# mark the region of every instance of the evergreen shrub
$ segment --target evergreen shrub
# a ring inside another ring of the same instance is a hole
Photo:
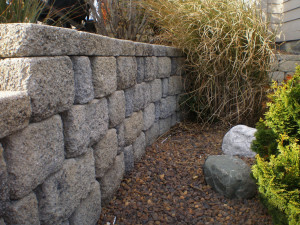
[[[295,75],[292,79],[281,85],[273,84],[274,92],[270,97],[272,102],[268,103],[269,109],[265,116],[265,121],[261,120],[257,126],[258,130],[256,134],[257,140],[253,142],[252,149],[259,153],[256,158],[256,165],[253,166],[253,174],[257,181],[262,202],[267,206],[272,216],[274,224],[288,224],[293,225],[300,224],[300,142],[300,117],[299,113],[300,107],[300,66],[297,66]],[[266,134],[266,140],[263,139]],[[271,154],[266,158],[267,154]],[[274,149],[277,145],[277,150]]]

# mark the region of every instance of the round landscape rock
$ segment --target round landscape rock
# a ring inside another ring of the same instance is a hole
[[[222,155],[215,155],[213,156],[209,156],[205,162],[204,167],[204,174],[207,184],[211,186],[214,190],[228,198],[232,198],[247,199],[253,197],[256,193],[256,185],[254,180],[250,175],[251,171],[248,165],[242,160],[238,158],[232,156]]]
[[[251,144],[255,137],[254,135],[257,130],[258,129],[253,128],[243,125],[237,125],[230,129],[225,135],[223,139],[222,148],[223,153],[226,155],[231,155],[231,156],[235,155],[249,157],[255,157],[256,153],[251,150]]]

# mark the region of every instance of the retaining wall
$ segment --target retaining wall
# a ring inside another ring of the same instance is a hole
[[[273,64],[272,64],[270,73],[269,74],[270,78],[279,82],[283,81],[286,77],[288,75],[293,75],[295,72],[295,67],[298,65],[300,65],[300,55],[286,54],[276,54],[274,60]]]
[[[0,224],[20,224],[87,225],[97,223],[101,210],[101,204],[110,200],[118,188],[124,174],[132,169],[135,161],[139,160],[145,152],[146,146],[152,144],[157,137],[170,129],[180,118],[178,101],[182,88],[181,74],[184,59],[182,53],[175,48],[125,41],[67,29],[31,24],[1,24],[0,29],[0,192]]]

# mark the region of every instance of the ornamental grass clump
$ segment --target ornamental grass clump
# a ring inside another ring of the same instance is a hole
[[[200,122],[209,123],[215,121],[223,121],[227,126],[240,123],[249,124],[256,123],[262,112],[262,104],[268,84],[268,78],[267,73],[272,52],[272,47],[275,35],[269,31],[268,25],[257,5],[250,1],[246,3],[240,0],[145,0],[144,4],[150,12],[153,20],[161,30],[160,40],[166,44],[170,44],[183,50],[187,56],[187,68],[189,72],[186,77],[185,88],[187,92],[183,99],[182,106],[190,111]]]
[[[43,8],[45,3],[43,1],[39,0],[1,0],[0,3],[0,23],[35,23]]]
[[[273,84],[274,93],[269,96],[271,100],[268,104],[268,110],[265,116],[265,120],[261,120],[256,135],[257,140],[253,142],[252,149],[259,153],[256,158],[256,165],[253,166],[253,175],[257,180],[260,196],[263,202],[268,208],[272,216],[274,224],[288,224],[293,225],[300,224],[300,66],[298,66],[294,77],[286,83],[279,85]],[[274,134],[273,138],[268,138],[267,144],[261,135],[266,130]],[[276,146],[276,151],[270,154],[269,146]],[[265,125],[262,128],[261,124]]]

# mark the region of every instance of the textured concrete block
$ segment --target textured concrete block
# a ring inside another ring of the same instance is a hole
[[[167,56],[167,48],[169,47],[162,45],[152,45],[155,57],[156,56]]]
[[[120,49],[119,50],[118,55],[123,56],[134,56],[135,54],[135,45],[133,41],[127,40],[115,39],[116,48]]]
[[[134,160],[136,161],[140,160],[145,153],[146,144],[146,140],[145,135],[142,131],[140,135],[133,144]]]
[[[63,121],[64,127],[64,136],[66,151],[65,153],[67,158],[74,157],[78,156],[86,152],[88,147],[99,141],[99,139],[107,132],[109,120],[108,115],[108,109],[107,100],[104,98],[100,100],[96,100],[96,99],[85,105],[75,105],[68,111],[62,114]]]
[[[136,83],[137,69],[137,63],[135,57],[117,57],[117,88],[120,90],[128,88],[132,86]]]
[[[145,70],[144,81],[151,81],[155,79],[158,72],[158,62],[157,57],[153,57],[155,56],[151,57],[145,57]]]
[[[119,147],[123,147],[125,144],[124,129],[124,123],[122,123],[117,126],[116,127],[117,132],[118,142]]]
[[[151,102],[155,102],[160,100],[162,97],[162,88],[161,79],[155,79],[154,81],[150,82],[151,92]]]
[[[168,57],[158,57],[157,59],[158,69],[157,78],[162,78],[169,77],[171,74],[171,59]]]
[[[277,71],[273,71],[275,72],[269,72],[269,77],[273,80],[278,82],[282,82],[284,80],[285,76],[285,72]]]
[[[142,109],[150,103],[151,99],[151,88],[149,84],[145,83],[143,83],[135,85],[134,92],[133,107],[133,111],[138,111]]]
[[[172,57],[178,57],[183,56],[183,52],[181,50],[174,47],[169,47],[168,45],[166,52],[167,50],[166,54],[167,56]]]
[[[138,56],[152,56],[154,53],[153,45],[145,43],[136,42],[134,43],[135,45],[135,55]]]
[[[125,141],[125,145],[129,145],[133,143],[135,140],[140,134],[143,128],[143,113],[144,112],[141,111],[133,113],[131,117],[125,119],[124,122],[124,131]]]
[[[37,196],[39,204],[39,209],[41,224],[50,225],[59,224],[63,221],[67,220],[71,215],[83,199],[86,199],[96,181],[95,178],[94,157],[91,148],[86,154],[80,157],[65,160],[62,169],[48,178],[37,190]]]
[[[38,210],[38,203],[36,197],[34,193],[30,193],[30,194],[20,200],[15,201],[11,201],[8,205],[5,214],[5,220],[8,225],[40,225]]]
[[[279,62],[279,69],[277,70],[285,72],[294,71],[297,64],[300,64],[300,61],[283,61]]]
[[[26,92],[22,92],[0,91],[0,119],[1,117],[0,124],[0,139],[16,131],[24,128],[28,126],[31,113],[30,99]]]
[[[179,58],[171,58],[171,75],[175,75],[179,76],[183,75],[184,71],[184,68],[185,58],[181,57]]]
[[[127,173],[131,171],[134,167],[134,156],[133,147],[131,144],[130,146],[126,146],[124,149],[124,157],[125,169],[125,173]]]
[[[136,57],[137,65],[137,75],[136,82],[138,83],[142,83],[144,81],[145,73],[145,57]]]
[[[169,88],[168,90],[169,86],[169,78],[165,78],[163,79],[162,80],[162,97],[167,97],[169,93]]]
[[[125,102],[125,98],[124,91],[117,91],[108,97],[109,116],[110,123],[110,127],[114,127],[122,122],[125,118],[126,107]]]
[[[144,122],[143,126],[143,130],[148,130],[153,124],[155,120],[155,105],[156,104],[152,103],[150,104],[144,109],[143,118]]]
[[[92,80],[94,88],[94,94],[95,98],[100,98],[108,95],[114,92],[117,88],[117,75],[116,71],[117,71],[116,61],[115,57],[91,57],[92,75]]]
[[[4,159],[3,147],[2,146],[0,142],[0,219],[3,215],[6,203],[9,199],[8,178],[8,176],[6,167],[6,163]]]
[[[134,101],[135,87],[131,87],[133,88],[129,88],[124,91],[126,103],[125,110],[125,117],[130,117],[133,112],[134,105]]]
[[[159,122],[159,135],[162,135],[168,131],[169,131],[170,127],[171,129],[172,116],[170,116],[164,119],[160,119]]]
[[[98,178],[102,178],[107,171],[112,165],[117,154],[118,147],[118,143],[117,134],[115,129],[109,129],[106,134],[93,148],[94,149],[95,167],[96,177]]]
[[[177,100],[176,96],[168,96],[167,98],[163,98],[161,101],[160,110],[160,118],[165,118],[171,116],[176,110]]]
[[[183,88],[183,82],[181,76],[173,76],[169,78],[169,82],[168,89],[169,95],[173,95],[180,94],[182,92]]]
[[[154,143],[155,141],[159,136],[159,131],[160,133],[159,126],[159,122],[155,122],[152,126],[153,127],[149,128],[146,132],[145,130],[146,144],[146,146],[148,146]]]
[[[29,193],[46,179],[51,174],[60,169],[64,160],[64,154],[63,131],[62,124],[60,116],[56,115],[48,119],[38,123],[33,123],[24,129],[11,135],[4,139],[5,152],[4,152],[7,165],[7,170],[9,174],[10,198],[13,199],[20,199]]]
[[[75,104],[83,104],[87,103],[93,99],[94,97],[94,92],[92,80],[92,75],[91,64],[89,58],[84,56],[79,56],[81,57],[73,56],[75,57],[71,57],[71,58],[73,65],[75,84],[75,101],[74,99]]]
[[[87,198],[82,201],[75,211],[71,216],[69,220],[69,224],[72,225],[95,225],[99,219],[100,218],[101,208],[101,197],[100,186],[98,182],[96,182],[92,185],[92,189]]]
[[[35,57],[31,58],[16,58],[0,60],[0,91],[26,91],[31,100],[32,116],[32,121],[40,121],[53,115],[69,109],[73,105],[75,95],[74,90],[74,77],[72,63],[69,57]]]
[[[155,121],[158,121],[160,118],[160,111],[161,101],[158,101],[154,103],[155,105]]]
[[[113,55],[120,55],[120,52],[123,50],[120,45],[116,44],[118,40],[100,35],[93,34],[85,32],[79,32],[75,30],[51,26],[42,25],[30,23],[24,24],[0,24],[0,36],[2,37],[0,41],[0,46],[3,46],[0,56],[4,57],[27,56],[38,56],[77,55],[98,55],[102,56]]]
[[[178,120],[177,113],[175,112],[171,117],[171,127],[175,126],[179,121]]]
[[[110,169],[101,180],[100,184],[101,192],[101,203],[106,204],[111,200],[114,194],[117,190],[118,189],[123,178],[125,172],[124,153],[121,153],[121,154],[117,156],[112,167]]]

